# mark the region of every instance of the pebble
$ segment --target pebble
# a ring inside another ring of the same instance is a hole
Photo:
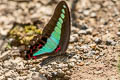
[[[79,35],[84,34],[84,35],[88,33],[87,32],[86,30],[80,30],[78,33]]]
[[[69,45],[68,48],[69,49],[73,49],[73,46]]]
[[[3,74],[1,77],[0,75],[0,80],[5,80],[5,76]]]
[[[5,73],[6,78],[7,77],[11,77],[17,74],[12,70],[9,70],[9,71]]]
[[[95,41],[96,44],[100,44],[102,41],[100,38],[96,38]]]
[[[120,32],[117,32],[117,34],[120,38]]]
[[[38,72],[36,72],[32,73],[32,76],[31,76],[33,80],[47,80],[47,78],[42,75]]]
[[[15,80],[24,80],[24,78],[19,76],[15,78],[17,79]]]
[[[57,76],[57,72],[53,72],[51,73],[53,77],[56,76]]]
[[[45,5],[47,5],[50,1],[51,0],[45,1],[47,0],[41,0],[40,2],[44,4]]]
[[[25,67],[24,68],[24,63],[22,62],[18,62],[20,63],[17,63],[16,69],[24,69]]]
[[[80,55],[74,55],[73,58],[78,59],[80,59]],[[75,59],[74,61],[76,61]]]
[[[60,69],[64,67],[65,66],[61,63],[57,65],[57,68],[61,68]]]
[[[120,22],[120,18],[118,18],[117,21]]]
[[[4,60],[8,58],[8,53],[9,55],[11,51],[7,51],[5,52],[1,55],[0,56],[0,60]]]
[[[88,29],[88,26],[84,24],[85,25],[81,25],[80,28],[81,30],[85,30]]]
[[[109,39],[106,41],[106,45],[115,45],[117,43],[113,41],[114,40]]]
[[[74,47],[79,50],[81,49],[81,47],[77,45]]]
[[[70,36],[70,42],[72,43],[73,42],[77,42],[78,40],[78,36],[79,38],[78,34],[74,34]]]
[[[58,69],[57,72],[57,76],[59,77],[63,77],[65,75],[64,71],[63,71],[60,69]]]
[[[85,64],[83,61],[82,61],[77,65],[82,66]]]
[[[18,57],[14,58],[16,59],[10,59],[11,62],[15,64],[18,63],[22,61],[22,58]]]
[[[76,54],[69,59],[71,61],[64,63],[58,63],[54,62],[49,65],[48,65],[43,68],[43,67],[38,70],[36,70],[36,65],[35,67],[32,63],[31,65],[32,60],[26,61],[26,64],[25,63],[25,59],[24,61],[21,57],[18,57],[18,56],[13,59],[13,57],[12,57],[14,54],[11,55],[11,54],[8,55],[9,52],[1,55],[0,56],[0,60],[2,60],[2,62],[0,62],[0,80],[6,80],[6,78],[8,79],[9,80],[13,80],[14,78],[17,80],[47,80],[47,78],[43,76],[45,74],[47,77],[49,74],[51,77],[58,76],[62,78],[60,79],[64,79],[69,80],[71,76],[72,72],[69,68],[75,67],[76,69],[76,62],[77,64],[77,65],[82,66],[85,64],[89,67],[89,66],[87,65],[92,64],[92,60],[91,62],[86,60],[88,62],[84,63],[85,62],[80,59],[81,57],[79,56],[83,54]],[[27,8],[27,4],[21,3],[23,7],[19,6],[19,3],[18,5],[18,9],[19,10],[15,11],[16,9],[17,8],[13,9],[13,14],[15,17],[22,16],[18,18],[9,17],[10,15],[11,17],[11,12],[9,15],[9,10],[6,16],[2,22],[4,23],[2,24],[6,24],[7,27],[4,29],[7,29],[8,25],[7,26],[8,22],[10,25],[12,20],[13,23],[15,20],[15,18],[17,22],[24,22],[26,19],[26,22],[31,21],[29,18],[24,19],[24,16],[20,15],[22,14],[28,13],[28,15],[38,19],[37,17],[43,14],[47,15],[47,17],[44,19],[48,19],[48,16],[52,16],[51,15],[52,11],[53,11],[49,5],[47,9],[46,7],[48,6],[44,6],[40,9],[40,7],[42,6],[41,2],[42,3],[45,5],[47,5],[50,1],[50,0],[48,1],[44,1],[36,2],[35,0],[35,4],[34,4],[30,2],[32,4],[28,6],[29,7],[34,8],[34,7],[36,3],[39,5],[37,5],[38,7],[36,8],[35,6],[35,10],[33,9],[32,10],[32,14],[30,10],[30,14],[27,12],[29,12],[29,8],[28,10]],[[78,2],[83,2],[84,4],[83,16],[89,16],[89,14],[92,19],[95,19],[95,25],[96,20],[95,18],[97,15],[99,19],[99,15],[96,14],[97,11],[100,10],[101,6],[100,4],[96,3],[95,4],[88,7],[85,6],[89,4],[85,4],[88,3],[86,2],[93,3],[87,0],[83,0]],[[72,37],[70,42],[74,42],[80,41],[79,39],[79,35],[83,34],[89,34],[93,33],[93,29],[92,29],[87,25],[83,25],[79,28],[72,27]],[[78,43],[75,43],[75,46],[71,45],[71,43],[69,47],[67,47],[73,51],[75,49],[77,49],[77,51],[80,51],[82,47],[83,50],[84,48],[83,52],[86,51],[87,53],[87,51],[92,55],[96,54],[96,51],[90,49],[97,49],[94,47],[98,46],[98,45],[90,47],[89,44],[91,44],[92,41],[86,45],[84,43],[84,41],[83,41],[82,45],[81,42],[79,47]],[[108,40],[106,39],[105,42],[109,45],[115,45],[116,43],[114,40],[110,39]],[[96,38],[93,43],[99,44],[102,42],[100,38]],[[109,22],[106,22],[106,18],[103,18],[101,14],[100,17],[101,20],[102,18],[104,19],[100,21],[104,24],[105,24]],[[100,52],[99,56],[96,56],[96,59],[104,55],[107,52]],[[1,32],[4,36],[5,34],[6,36],[7,30],[2,29]],[[115,15],[118,14],[119,11],[115,10],[114,9]],[[25,73],[24,72],[28,75],[21,76],[21,73]],[[101,71],[99,71],[94,73],[99,74],[103,72]],[[120,36],[120,32],[117,32],[116,35]],[[109,3],[107,3],[105,11],[106,11],[107,7],[108,7]],[[114,24],[110,24],[111,28],[115,25]],[[9,18],[10,18],[10,21],[5,21]],[[28,72],[33,74],[30,76],[28,73]],[[103,48],[100,50],[105,49],[105,51],[107,47]],[[120,19],[118,19],[116,20],[120,22]],[[23,68],[27,68],[25,70],[21,70],[21,69],[25,69]],[[10,1],[11,7],[13,7],[11,3]],[[4,25],[0,25],[1,27],[3,26],[4,28]],[[18,72],[16,72],[16,69],[18,69]],[[3,12],[0,14],[4,13],[4,11],[0,11]],[[36,12],[34,16],[33,13],[35,12]],[[40,74],[40,73],[41,71],[43,75]],[[15,1],[14,3],[17,5],[17,4]],[[27,67],[24,65],[29,65]],[[111,77],[110,79],[115,79]],[[89,23],[90,22],[85,22],[85,23]],[[86,36],[86,35],[83,35],[83,37]],[[81,38],[81,40],[84,40],[84,39]],[[20,74],[19,75],[19,71],[20,69]],[[57,68],[55,67],[53,66],[57,66]],[[36,72],[36,71],[40,71],[40,72]],[[83,17],[86,18],[87,20],[87,17]],[[10,77],[11,78],[8,78],[6,77]],[[7,0],[3,1],[6,2],[6,1]],[[9,5],[10,4],[6,5],[9,6]],[[52,7],[54,5],[53,3]],[[36,9],[39,9],[39,10],[36,10]],[[108,32],[110,30],[109,28]],[[79,3],[78,5],[80,6]],[[92,10],[93,12],[90,11]],[[97,26],[96,24],[95,27]],[[106,38],[110,38],[108,37],[107,37]],[[1,75],[4,74],[6,75]],[[52,74],[54,75],[50,75],[51,74]],[[29,77],[31,78],[26,78]],[[111,0],[110,2],[112,2]],[[25,9],[25,13],[24,12]],[[77,14],[79,14],[78,12]],[[41,17],[43,17],[42,15]],[[89,17],[88,20],[89,21]],[[85,21],[87,21],[86,19]],[[91,34],[90,36],[92,36]],[[110,36],[112,36],[111,34]],[[103,46],[105,46],[104,44]],[[75,51],[74,53],[76,53]],[[84,54],[86,54],[85,52]],[[39,65],[38,63],[37,65]],[[20,8],[22,9],[19,9]],[[77,18],[77,15],[76,16]],[[84,19],[83,20],[84,22]],[[103,26],[104,28],[104,25]],[[87,35],[88,36],[90,35]],[[81,70],[81,67],[80,68]],[[28,69],[29,68],[31,69]]]
[[[104,72],[101,70],[97,71],[94,71],[95,74],[100,74]]]
[[[96,17],[96,13],[94,12],[93,11],[90,15],[91,18],[95,18]]]
[[[68,63],[69,68],[73,68],[75,65],[75,63],[73,62],[69,62],[71,63]]]
[[[57,63],[56,62],[52,62],[51,65],[57,65]]]
[[[69,75],[65,75],[64,78],[66,80],[70,80],[70,76]]]
[[[101,57],[99,55],[94,58],[97,59]]]
[[[75,56],[74,58],[70,59],[70,62],[76,62]]]
[[[80,28],[72,27],[71,26],[71,31],[74,33],[78,33],[79,29]]]
[[[89,51],[89,55],[91,56],[96,54],[96,51],[92,50],[93,51]]]
[[[4,65],[3,63],[4,68],[14,68],[14,65],[9,61],[4,61]]]
[[[90,14],[90,10],[84,10],[83,13],[86,17],[87,16]]]
[[[68,75],[71,75],[71,72],[70,71],[66,71],[67,76]]]
[[[7,80],[14,80],[11,78],[7,78]]]
[[[90,28],[86,30],[87,34],[90,34],[94,31],[92,30],[94,29]]]
[[[97,4],[95,4],[92,8],[93,11],[98,11],[101,7],[101,5]]]

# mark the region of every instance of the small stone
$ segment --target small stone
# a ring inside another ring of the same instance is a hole
[[[5,80],[5,76],[3,74],[1,77],[0,75],[0,80]]]
[[[94,31],[92,30],[94,29],[90,28],[86,30],[87,34],[90,34]]]
[[[86,30],[80,30],[78,33],[79,35],[84,34],[84,35],[88,33],[87,32]]]
[[[68,66],[71,68],[72,68],[76,65],[75,64],[74,62],[70,62],[69,64],[68,62]]]
[[[84,24],[85,25],[81,25],[80,28],[81,30],[85,30],[88,29],[88,26]]]
[[[101,55],[99,56],[102,56],[106,53],[103,52],[99,54]]]
[[[70,80],[70,76],[66,75],[64,77],[65,80]]]
[[[90,54],[91,57],[93,55],[97,52],[93,50],[89,52]]]
[[[50,63],[53,65],[54,65],[58,64],[55,62]]]
[[[18,57],[14,58],[16,59],[11,59],[11,62],[15,64],[21,62],[22,60],[22,58]]]
[[[70,58],[70,62],[76,62],[76,59],[72,58],[71,60]]]
[[[94,12],[90,14],[91,18],[95,18],[96,17],[96,13]]]
[[[73,58],[78,59],[80,58],[80,55],[77,55],[73,56]]]
[[[17,79],[15,80],[24,80],[24,78],[19,76],[15,78]]]
[[[1,56],[0,54],[0,60],[6,60],[4,59],[8,58],[8,54],[12,53],[10,51],[6,51],[8,52],[4,52]]]
[[[84,65],[84,62],[82,61],[77,65],[82,66]]]
[[[52,72],[52,76],[55,77],[53,76],[57,76],[57,72]]]
[[[113,40],[109,39],[106,41],[106,45],[115,45],[116,44]]]
[[[4,66],[6,68],[15,68],[13,67],[14,65],[9,61],[4,61],[3,67]]]
[[[71,27],[71,31],[75,33],[77,33],[79,30],[79,28],[73,27]]]
[[[77,45],[77,46],[74,47],[79,50],[81,49],[81,47]]]
[[[33,74],[32,72],[32,79],[35,80],[47,80],[47,78],[43,76],[43,75],[38,72],[34,72]]]
[[[70,36],[70,42],[77,42],[78,40],[78,36],[79,38],[78,34],[74,34]]]
[[[85,16],[88,16],[90,12],[90,10],[84,10],[83,13]]]
[[[91,62],[86,62],[85,65],[87,65],[87,66],[91,64]]]
[[[117,21],[120,22],[120,18],[118,18]]]
[[[10,77],[11,75],[11,77],[16,74],[15,73],[13,70],[9,70],[9,71],[5,73],[6,78],[7,77]]]
[[[68,75],[71,75],[71,72],[70,71],[66,71],[67,76]]]
[[[58,69],[57,72],[58,73],[57,76],[62,77],[66,74],[60,69]]]
[[[101,5],[97,4],[95,4],[93,8],[92,6],[92,10],[94,11],[98,11],[101,7]]]
[[[93,49],[95,49],[97,45],[96,44],[92,44],[89,46]]]
[[[73,46],[69,45],[68,48],[69,49],[73,49]]]
[[[7,80],[14,80],[11,78],[7,78]]]
[[[80,47],[83,49],[88,49],[90,47],[88,45],[84,45]]]
[[[48,65],[48,68],[51,68],[51,65]]]
[[[61,64],[63,63],[59,64],[58,63],[57,68],[63,68],[63,64]]]
[[[120,32],[117,32],[117,34],[120,38]]]
[[[100,74],[104,72],[101,70],[97,71],[93,72],[96,74]]]
[[[43,0],[40,2],[43,3],[45,5],[46,5],[51,1],[49,0],[47,1]]]
[[[17,63],[16,69],[24,69],[25,67],[24,68],[24,63],[22,62],[18,62],[20,63]]]
[[[100,44],[102,42],[100,38],[96,38],[95,41],[96,44]]]
[[[97,59],[101,57],[99,55],[94,58]]]

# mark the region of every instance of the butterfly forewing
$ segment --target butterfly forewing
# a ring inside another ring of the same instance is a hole
[[[60,22],[59,18],[61,17],[63,20],[62,28],[61,29],[61,33],[59,47],[60,45],[61,49],[58,53],[59,54],[60,53],[64,53],[66,50],[69,42],[70,36],[70,29],[71,31],[70,26],[71,26],[70,23],[71,23],[70,20],[70,14],[69,9],[65,1],[61,1],[57,6],[52,17],[48,23],[45,27],[43,31],[43,36],[48,35],[46,36],[50,36],[52,32],[53,32],[57,22],[58,22],[58,19]]]

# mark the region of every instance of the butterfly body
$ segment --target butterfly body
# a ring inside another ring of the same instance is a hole
[[[37,36],[36,40],[34,40],[31,42],[31,46],[29,48],[26,52],[26,58],[31,59],[29,58],[34,58],[34,59],[40,56],[45,55],[51,55],[64,54],[68,46],[69,41],[70,37],[70,13],[67,5],[65,1],[61,1],[57,6],[54,13],[52,17],[48,23],[45,27],[42,34],[43,35]]]

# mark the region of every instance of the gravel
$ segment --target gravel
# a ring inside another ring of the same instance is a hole
[[[71,29],[70,42],[68,48],[66,52],[70,58],[66,57],[65,56],[66,61],[54,60],[50,63],[43,66],[40,66],[41,60],[45,57],[42,57],[36,60],[24,60],[20,55],[20,53],[15,51],[14,49],[2,51],[2,53],[0,53],[0,80],[54,80],[106,80],[119,80],[118,67],[117,69],[119,51],[118,53],[120,39],[119,38],[120,35],[119,28],[120,17],[119,12],[120,7],[119,5],[120,1],[118,0],[90,0],[92,1],[86,0],[79,0],[76,4],[75,11],[70,12],[74,13],[76,18],[71,20],[74,21],[76,26],[72,26]],[[40,20],[44,24],[39,26],[42,29],[45,23],[46,24],[52,15],[55,7],[58,2],[57,0],[47,0],[42,1],[36,0],[37,1],[18,2],[18,0],[3,0],[5,1],[0,1],[0,17],[1,15],[0,22],[0,45],[5,40],[2,40],[1,36],[6,36],[9,31],[12,27],[14,22],[21,23],[31,23],[36,20]],[[73,2],[69,0],[67,1],[70,8],[73,3]],[[82,15],[82,20],[81,18]]]

